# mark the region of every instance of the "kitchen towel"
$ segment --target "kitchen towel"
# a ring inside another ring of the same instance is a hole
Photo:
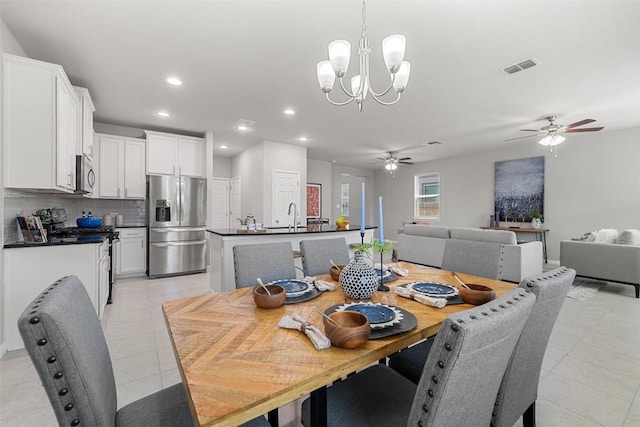
[[[331,346],[330,340],[318,329],[296,313],[292,313],[291,315],[286,315],[279,321],[278,326],[284,328],[300,330],[306,334],[313,344],[316,349],[320,350],[328,348]]]

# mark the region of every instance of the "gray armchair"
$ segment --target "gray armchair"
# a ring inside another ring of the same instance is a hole
[[[503,245],[499,243],[485,242],[468,240],[448,239],[445,244],[442,266],[443,270],[453,271],[494,279],[501,279],[503,256]]]
[[[305,276],[315,276],[321,274],[327,274],[331,268],[330,260],[334,260],[334,263],[346,265],[350,262],[348,247],[345,238],[335,238],[331,239],[305,240],[300,241],[300,248],[302,265]]]
[[[246,287],[257,286],[256,278],[261,278],[265,283],[276,280],[285,279],[291,279],[296,277],[292,246],[290,242],[279,242],[277,243],[249,244],[245,245],[237,245],[233,247],[235,278],[237,288]]]
[[[67,276],[57,281],[43,291],[24,311],[18,321],[19,330],[27,351],[38,373],[60,425],[69,426],[193,426],[194,423],[182,383],[178,384],[131,403],[117,411],[116,390],[113,371],[107,344],[95,311],[83,284],[74,276]],[[268,426],[266,419],[262,417],[250,421],[247,426]]]
[[[380,363],[333,385],[327,389],[327,424],[331,426],[398,426],[402,425],[465,426],[489,426],[496,395],[512,352],[536,299],[534,294],[521,289],[517,289],[485,305],[453,314],[444,321],[436,337],[418,386]],[[310,426],[310,400],[303,401],[302,410],[303,424]]]

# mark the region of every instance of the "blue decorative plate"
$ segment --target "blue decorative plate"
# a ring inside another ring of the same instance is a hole
[[[279,280],[271,282],[271,284],[280,286],[284,288],[288,296],[295,296],[303,294],[310,291],[313,286],[301,280],[289,279]]]
[[[385,270],[384,275],[383,277],[385,278],[391,274],[392,273],[388,270]],[[375,271],[378,276],[378,278],[381,274],[381,269],[379,268],[375,268]]]
[[[356,304],[348,307],[344,310],[358,312],[365,315],[369,320],[370,324],[377,324],[389,322],[395,319],[396,313],[391,309],[383,305],[373,304]]]
[[[452,296],[456,294],[456,289],[450,286],[438,283],[426,283],[423,282],[410,285],[413,290],[420,293],[432,296]]]

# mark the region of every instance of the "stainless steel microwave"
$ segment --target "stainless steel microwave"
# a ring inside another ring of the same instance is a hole
[[[85,155],[78,155],[76,158],[76,187],[75,194],[93,194],[96,177],[91,163]]]

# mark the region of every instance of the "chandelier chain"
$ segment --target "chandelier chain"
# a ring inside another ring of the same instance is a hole
[[[363,0],[362,7],[362,32],[361,37],[364,38],[365,38],[366,34],[366,7],[365,0]]]

